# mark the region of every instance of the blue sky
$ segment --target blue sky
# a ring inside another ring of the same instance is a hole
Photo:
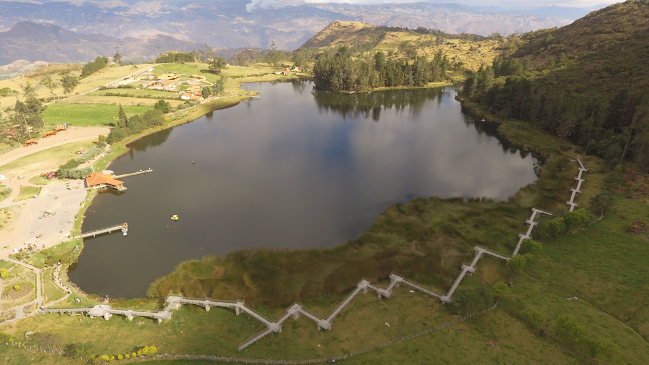
[[[250,0],[246,7],[248,11],[253,11],[257,8],[277,8],[290,5],[297,5],[307,3],[333,3],[358,4],[387,4],[410,3],[422,2],[435,3],[452,3],[470,6],[491,7],[496,7],[508,9],[519,9],[542,8],[547,6],[580,8],[589,11],[597,10],[620,1],[613,0],[452,0],[448,1],[424,0]],[[575,19],[586,14],[587,12],[575,17],[566,13],[566,17],[562,15],[561,11],[553,10],[553,15],[562,16],[567,19]],[[538,13],[530,10],[531,14]]]

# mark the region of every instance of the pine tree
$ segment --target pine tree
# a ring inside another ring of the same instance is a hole
[[[117,126],[121,128],[124,128],[128,126],[128,120],[125,112],[123,109],[122,105],[120,103],[119,108],[119,120]]]

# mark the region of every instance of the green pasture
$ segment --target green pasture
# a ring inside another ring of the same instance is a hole
[[[256,64],[252,66],[230,66],[222,70],[222,74],[227,77],[238,78],[256,76],[261,76],[265,75],[272,74],[283,69],[282,67],[271,66],[267,64]]]
[[[87,150],[95,144],[91,141],[81,141],[50,148],[46,150],[34,153],[18,159],[0,167],[0,173],[7,175],[10,172],[15,175],[19,175],[23,172],[28,170],[32,167],[36,168],[41,166],[45,161],[55,169],[62,164],[76,156],[74,153],[77,149],[83,148]]]
[[[118,117],[119,109],[119,105],[95,104],[54,103],[56,104],[49,105],[43,114],[45,123],[51,125],[60,125],[65,122],[69,126],[111,126],[116,123]],[[125,105],[123,108],[127,115],[141,114],[152,108],[148,106],[139,106]]]
[[[57,354],[56,355],[47,353],[33,352],[20,347],[5,345],[3,341],[0,345],[0,363],[7,364],[28,364],[51,365],[65,364],[72,365],[86,365],[89,363],[83,360],[64,357]]]
[[[86,95],[93,96],[115,96],[126,97],[149,98],[173,98],[176,93],[168,91],[147,89],[143,88],[139,89],[131,88],[120,88],[114,89],[99,90]]]

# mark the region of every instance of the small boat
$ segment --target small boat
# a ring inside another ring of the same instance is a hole
[[[482,117],[481,122],[486,122],[485,118],[483,118]]]
[[[172,220],[177,221],[178,220],[178,216],[177,215],[173,215],[171,218]]]

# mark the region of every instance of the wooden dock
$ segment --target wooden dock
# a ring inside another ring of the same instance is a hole
[[[132,173],[124,174],[120,175],[116,175],[112,176],[113,179],[117,179],[127,177],[140,175],[154,171],[152,169],[148,169],[146,170],[142,170]]]
[[[95,236],[107,233],[111,233],[115,231],[122,231],[122,229],[125,229],[127,233],[128,231],[128,224],[126,223],[122,223],[124,224],[121,224],[109,227],[91,231],[74,237],[73,239],[85,238],[90,236],[95,237]]]

